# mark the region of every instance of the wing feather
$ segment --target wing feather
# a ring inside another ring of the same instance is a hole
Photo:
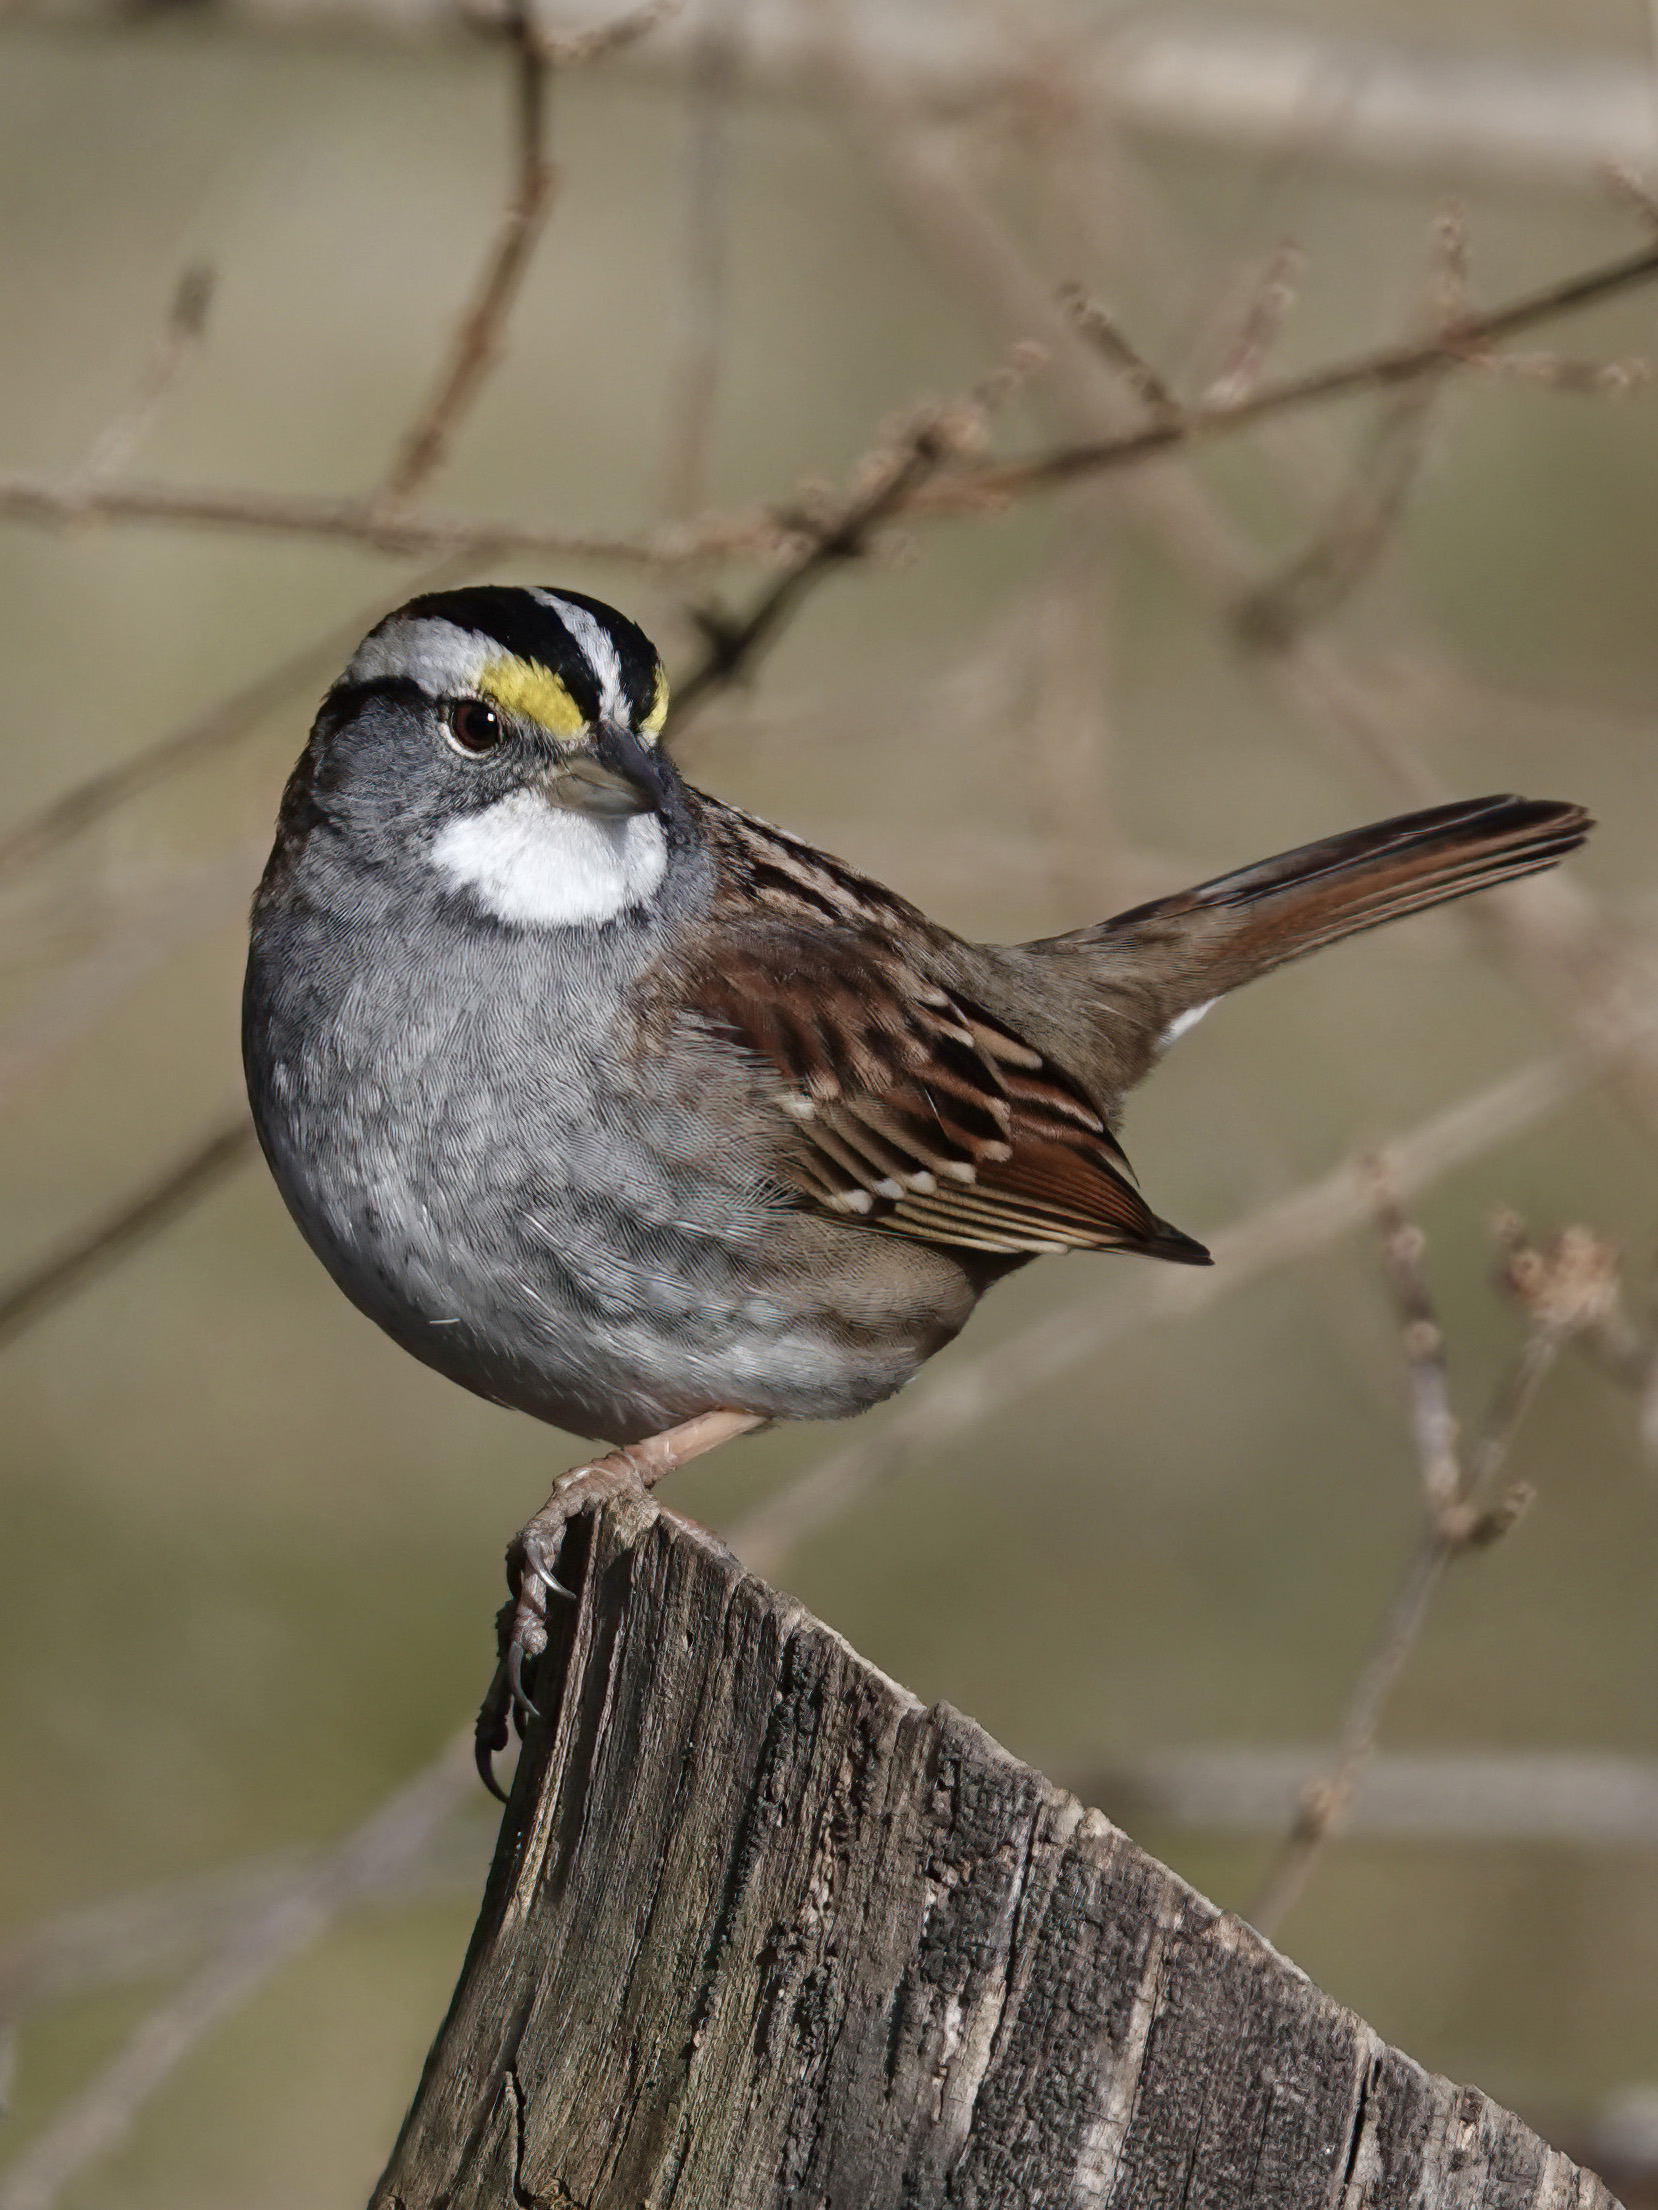
[[[918,968],[888,935],[851,925],[805,927],[750,917],[721,931],[676,994],[703,1026],[741,1045],[775,1077],[778,1120],[790,1130],[794,1185],[804,1201],[881,1229],[948,1246],[1006,1257],[1087,1248],[1120,1248],[1201,1263],[1208,1254],[1149,1211],[1110,1127],[1078,1082],[982,1005]]]

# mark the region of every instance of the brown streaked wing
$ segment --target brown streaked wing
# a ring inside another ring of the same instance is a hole
[[[699,1019],[777,1070],[777,1112],[794,1128],[797,1184],[803,1196],[832,1213],[943,1245],[1006,1256],[1112,1246],[1202,1264],[1208,1253],[1149,1211],[1114,1136],[1079,1085],[1000,1020],[918,971],[892,942],[854,929],[808,929],[752,919],[722,933],[690,979],[685,998]]]

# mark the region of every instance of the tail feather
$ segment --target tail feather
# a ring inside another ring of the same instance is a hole
[[[1143,974],[1149,963],[1161,985],[1164,1021],[1306,953],[1406,915],[1552,866],[1581,845],[1594,823],[1581,806],[1496,795],[1408,814],[1300,847],[1118,915],[1071,939],[1107,951],[1132,951]]]

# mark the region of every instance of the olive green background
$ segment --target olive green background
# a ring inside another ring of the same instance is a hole
[[[486,1679],[503,1544],[576,1447],[428,1375],[344,1305],[254,1168],[0,1357],[0,1924],[16,1933],[77,1903],[342,1834],[463,1723]],[[1315,1742],[1335,1725],[1418,1510],[1393,1319],[1361,1233],[1182,1326],[1131,1336],[801,1546],[782,1578],[874,1662],[1055,1769],[1189,1744]],[[484,43],[251,35],[201,13],[119,23],[0,21],[0,467],[69,467],[139,377],[180,269],[205,257],[221,274],[209,339],[133,466],[180,480],[338,493],[370,484],[426,387],[498,210],[511,147],[502,59]],[[1031,935],[1382,811],[1389,802],[1303,724],[1163,546],[1119,506],[1073,500],[925,529],[908,558],[832,579],[744,697],[706,716],[687,761],[713,788],[867,863],[964,932]],[[1437,409],[1421,483],[1383,563],[1334,627],[1365,667],[1431,644],[1485,692],[1419,733],[1445,785],[1579,798],[1604,821],[1578,873],[1642,932],[1654,882],[1658,408],[1468,379]],[[242,894],[310,709],[300,697],[236,747],[0,891],[0,1266],[18,1269],[182,1148],[236,1096]],[[1658,2076],[1658,1865],[1649,1853],[1338,1844],[1280,1937],[1298,1963],[1418,2058],[1553,2123]],[[1638,229],[1600,188],[1507,188],[1131,142],[1127,156],[1170,229],[1094,204],[1123,261],[1094,262],[1059,133],[1004,116],[951,149],[1050,277],[1101,285],[1160,361],[1217,365],[1225,301],[1285,233],[1310,255],[1280,360],[1306,364],[1396,335],[1419,301],[1430,217],[1453,186],[1467,202],[1479,292],[1490,299],[1630,248]],[[1341,949],[1218,1010],[1132,1105],[1127,1144],[1156,1209],[1199,1235],[1561,1042],[1547,1011],[1443,915]],[[674,77],[596,67],[557,86],[561,196],[500,367],[433,501],[554,524],[626,527],[658,520],[685,254],[685,96]],[[977,307],[910,237],[833,111],[776,97],[740,103],[729,126],[729,261],[712,499],[785,498],[806,472],[842,473],[898,408],[969,386],[1001,357]],[[141,748],[409,572],[351,547],[178,529],[0,525],[0,825]],[[1658,1493],[1626,1398],[1568,1360],[1524,1429],[1514,1463],[1540,1498],[1512,1539],[1449,1579],[1386,1720],[1389,1747],[1658,1750]],[[352,1922],[284,1971],[189,2064],[74,2204],[346,2208],[377,2174],[458,1966],[472,1905],[461,1891]],[[1476,1412],[1517,1335],[1490,1283],[1489,1211],[1509,1202],[1540,1230],[1581,1219],[1620,1239],[1642,1305],[1657,1212],[1652,1135],[1596,1094],[1440,1183],[1420,1208],[1463,1409]],[[1042,859],[1057,796],[1041,755],[1043,587],[1091,542],[1100,780],[1116,840],[1090,886]],[[160,1990],[153,1985],[54,2005],[23,2031],[1,2160],[109,2053]],[[1499,58],[1599,52],[1648,67],[1640,8],[1491,0],[1456,11],[1458,44]],[[1309,507],[1255,442],[1206,453],[1197,472],[1268,568],[1306,541]],[[676,1480],[670,1501],[720,1527],[845,1436],[774,1432]],[[679,580],[579,564],[543,575],[615,597],[690,665],[686,601],[715,584],[740,605],[755,575]],[[1127,1262],[1049,1261],[1000,1290],[947,1360],[980,1351]],[[1144,1830],[1137,1837],[1225,1905],[1247,1902],[1265,1849]],[[1536,340],[1603,357],[1658,349],[1652,292]],[[1392,38],[1447,36],[1442,9],[1278,4],[1278,16]],[[112,930],[136,969],[97,1012],[84,962]],[[1049,434],[1038,384],[997,428],[1010,448]],[[1332,455],[1362,442],[1357,407],[1320,426]]]

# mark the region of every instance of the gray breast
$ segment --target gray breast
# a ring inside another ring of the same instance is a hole
[[[841,1417],[887,1395],[964,1322],[977,1292],[949,1255],[802,1212],[764,1166],[776,1117],[758,1072],[689,1028],[643,1049],[628,1010],[630,983],[657,950],[645,920],[584,932],[473,928],[427,908],[391,924],[284,909],[258,917],[249,972],[247,1049],[256,1120],[274,1175],[301,1229],[347,1295],[415,1355],[474,1391],[581,1433],[628,1441],[717,1405],[797,1418]]]

